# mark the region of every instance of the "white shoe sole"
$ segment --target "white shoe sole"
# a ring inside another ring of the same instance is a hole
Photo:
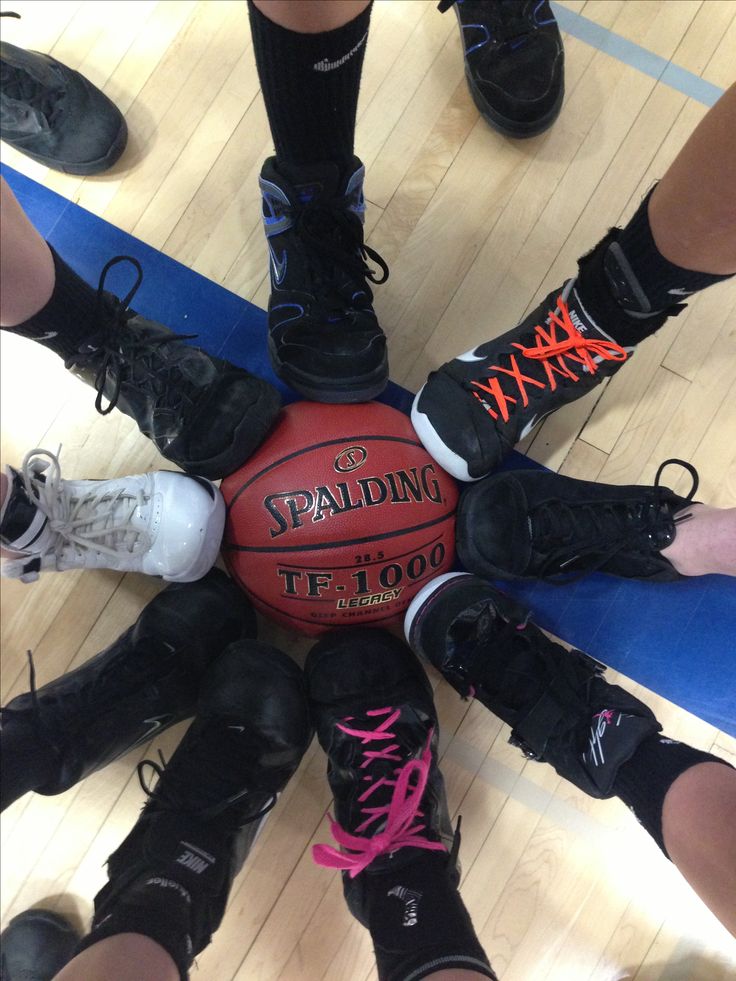
[[[472,477],[469,473],[467,461],[452,450],[444,443],[432,425],[427,415],[418,409],[418,405],[424,386],[421,387],[413,402],[411,412],[411,422],[420,440],[427,451],[440,466],[458,480],[465,482],[473,482],[481,478]]]
[[[411,644],[410,639],[412,626],[415,619],[424,605],[436,591],[440,588],[448,581],[461,576],[468,577],[470,574],[466,572],[452,572],[439,575],[421,588],[412,600],[406,612],[404,619],[404,632],[407,643]]]

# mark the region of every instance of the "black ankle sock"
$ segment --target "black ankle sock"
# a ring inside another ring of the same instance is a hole
[[[39,737],[32,726],[15,718],[9,712],[4,714],[0,731],[0,743],[2,759],[2,768],[0,768],[0,810],[3,810],[26,793],[44,785],[52,779],[56,766],[56,759],[48,744]]]
[[[295,165],[332,161],[344,169],[352,162],[358,93],[370,19],[371,6],[350,22],[332,31],[314,34],[298,33],[277,25],[260,12],[249,0],[249,13],[257,67],[278,162]]]
[[[165,949],[176,965],[182,981],[187,981],[189,969],[193,961],[192,943],[189,933],[191,895],[180,883],[170,878],[156,875],[144,875],[128,887],[110,910],[104,902],[107,886],[95,898],[95,914],[90,933],[82,939],[75,954],[109,937],[125,933],[137,933],[149,937]],[[98,904],[102,896],[103,902]]]
[[[613,786],[613,791],[633,812],[639,822],[652,837],[665,855],[669,858],[665,847],[662,830],[662,812],[666,794],[677,778],[691,767],[703,762],[714,762],[729,766],[727,762],[715,756],[669,738],[659,732],[644,739],[630,760],[621,766]]]
[[[617,244],[621,234],[621,229],[613,228],[593,249],[578,260],[579,269],[576,286],[576,290],[586,311],[603,331],[624,347],[633,347],[661,327],[669,317],[679,314],[685,307],[682,303],[671,305],[668,309],[646,317],[629,313],[616,301],[605,266],[610,247]]]
[[[55,284],[51,297],[45,306],[33,316],[19,325],[7,329],[39,342],[64,358],[76,353],[84,340],[99,329],[97,292],[69,267],[50,246],[55,268]]]
[[[609,284],[618,303],[630,313],[647,315],[661,311],[714,284],[731,277],[695,271],[681,267],[666,259],[657,248],[649,221],[648,206],[654,187],[643,200],[633,217],[621,232],[606,261],[606,271],[609,276]],[[633,276],[632,282],[623,288],[617,272],[621,265],[627,265]]]
[[[379,874],[364,873],[362,911],[373,941],[380,981],[417,981],[436,971],[452,968],[465,968],[495,980],[495,975],[473,929],[472,922],[459,894],[453,875],[448,874],[448,855],[425,852],[403,868]]]

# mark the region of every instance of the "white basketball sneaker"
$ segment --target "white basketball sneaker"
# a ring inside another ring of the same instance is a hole
[[[7,466],[3,471],[10,485],[0,512],[0,535],[3,549],[2,576],[29,582],[36,580],[41,570],[63,571],[79,568],[95,568],[139,572],[185,583],[203,577],[217,559],[224,527],[225,503],[218,489],[209,480],[176,472],[159,471],[107,480],[62,480],[58,456],[42,448],[27,452],[19,471]]]

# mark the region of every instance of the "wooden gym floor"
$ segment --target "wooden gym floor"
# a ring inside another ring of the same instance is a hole
[[[465,87],[456,19],[419,0],[381,1],[375,7],[361,94],[356,150],[367,164],[368,240],[391,264],[392,278],[377,294],[378,312],[389,336],[393,379],[415,389],[434,365],[507,328],[574,270],[574,259],[594,244],[610,224],[624,221],[706,111],[705,106],[581,41],[566,37],[567,97],[560,118],[549,134],[524,142],[507,142],[480,121]],[[717,981],[736,977],[736,945],[687,887],[619,801],[593,802],[542,765],[528,763],[506,743],[507,731],[479,705],[462,703],[443,682],[436,687],[451,810],[463,814],[463,895],[495,968],[504,981]],[[19,2],[23,21],[2,23],[7,41],[53,54],[103,87],[127,115],[131,147],[112,173],[87,180],[52,173],[2,146],[3,161],[259,305],[268,299],[266,251],[260,227],[257,173],[270,145],[243,2],[179,0],[123,2]],[[687,314],[664,328],[608,386],[550,418],[525,449],[532,457],[565,474],[617,483],[652,480],[659,461],[673,455],[689,459],[701,473],[701,499],[722,506],[736,504],[736,334],[736,286],[727,283],[694,299]],[[193,975],[203,981],[360,981],[374,977],[369,937],[344,908],[338,876],[311,864],[310,845],[328,839],[323,754],[314,743],[235,883],[226,919]],[[57,798],[26,796],[2,816],[2,920],[43,901],[87,923],[93,896],[104,880],[104,861],[133,824],[143,798],[133,771],[146,746]],[[17,465],[28,448],[63,444],[62,469],[69,477],[110,477],[160,466],[160,457],[121,414],[98,419],[91,396],[43,349],[5,333],[2,338],[2,458]],[[2,582],[3,702],[28,687],[25,650],[33,648],[39,686],[98,652],[130,624],[161,585],[147,578],[98,572],[50,575],[32,586]],[[736,1],[725,0],[573,0],[564,6],[725,89],[734,79]],[[645,691],[667,733],[736,761],[736,740]],[[262,632],[301,659],[309,644],[267,625]],[[170,756],[181,726],[156,742]]]

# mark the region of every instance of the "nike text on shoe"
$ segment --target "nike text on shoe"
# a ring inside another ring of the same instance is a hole
[[[466,77],[473,100],[484,119],[495,129],[510,137],[529,137],[542,132],[552,124],[559,113],[564,98],[564,51],[561,36],[548,0],[441,0],[437,7],[443,12],[454,5],[458,20],[463,44]]]
[[[165,769],[151,761],[143,761],[138,767],[141,784],[150,796],[133,830],[108,860],[108,882],[95,898],[95,912],[89,944],[109,935],[139,930],[149,936],[161,905],[164,890],[184,899],[186,942],[171,952],[184,976],[195,956],[206,946],[222,920],[232,881],[247,857],[266,816],[298,766],[312,736],[302,672],[288,656],[268,645],[244,640],[228,647],[211,667],[201,687],[196,717]],[[160,776],[151,792],[143,777],[149,767]]]
[[[177,722],[193,715],[201,681],[214,659],[233,641],[256,635],[255,615],[241,590],[221,571],[214,569],[197,583],[169,585],[148,604],[135,623],[106,649],[72,671],[36,690],[31,669],[31,692],[14,697],[1,711],[3,753],[22,752],[24,733],[31,733],[48,745],[49,756],[54,762],[54,777],[36,791],[47,796],[63,792],[82,779]],[[3,806],[8,803],[4,789]]]
[[[85,77],[48,55],[22,49],[3,41],[0,45],[0,138],[20,152],[46,166],[68,174],[87,175],[97,174],[110,168],[122,154],[127,142],[127,127],[123,116],[114,104]]]
[[[25,455],[20,471],[5,468],[11,490],[3,508],[0,531],[3,548],[18,556],[2,560],[2,577],[34,581],[42,570],[63,571],[80,568],[101,568],[160,576],[169,581],[192,581],[203,577],[217,559],[224,527],[225,505],[219,490],[207,479],[174,472],[159,471],[107,480],[62,480],[58,457],[48,450],[34,449]]]
[[[372,307],[373,295],[368,283],[383,283],[389,272],[381,257],[363,242],[364,199],[363,194],[364,167],[356,157],[348,174],[341,175],[336,165],[330,162],[300,167],[277,165],[274,157],[264,163],[260,178],[264,225],[269,248],[272,292],[269,303],[269,351],[276,374],[307,398],[321,402],[340,403],[367,401],[379,395],[388,381],[386,342]],[[366,264],[368,258],[380,267],[380,277]]]
[[[690,517],[688,508],[697,489],[698,474],[690,464],[672,458],[659,466],[653,486],[615,486],[574,479],[545,471],[525,470],[499,473],[469,487],[461,495],[457,518],[457,552],[465,568],[481,577],[507,579],[541,578],[554,579],[569,573],[579,575],[598,570],[622,577],[671,582],[681,577],[661,551],[674,541],[678,524]],[[681,497],[659,483],[664,469],[672,463],[684,467],[692,477],[693,485],[688,497]]]
[[[426,449],[443,467],[460,480],[476,480],[492,472],[515,445],[547,415],[566,404],[580,398],[613,373],[626,361],[632,352],[620,346],[592,318],[581,302],[574,280],[569,280],[561,292],[552,293],[519,325],[498,338],[485,343],[445,364],[431,375],[414,400],[411,421]]]
[[[100,330],[86,341],[65,364],[75,375],[97,389],[96,408],[103,416],[116,407],[135,420],[141,432],[152,440],[161,454],[188,472],[213,479],[228,475],[244,463],[267,434],[279,410],[280,399],[272,384],[184,342],[196,335],[178,335],[128,308],[144,276],[139,262],[132,257],[118,256],[104,266],[98,288]],[[124,262],[131,263],[136,273],[136,281],[122,302],[103,289],[110,268]]]
[[[79,940],[77,932],[65,918],[52,910],[40,908],[31,908],[13,917],[0,936],[0,978],[4,981],[51,981],[73,957]]]
[[[413,650],[434,665],[463,697],[474,697],[511,727],[510,744],[519,746],[527,757],[550,763],[558,774],[595,798],[611,797],[618,768],[631,757],[644,738],[662,729],[649,708],[621,688],[604,681],[604,666],[578,650],[569,651],[552,641],[529,620],[529,614],[516,602],[476,576],[450,573],[426,585],[412,601],[405,618],[404,631]]]

